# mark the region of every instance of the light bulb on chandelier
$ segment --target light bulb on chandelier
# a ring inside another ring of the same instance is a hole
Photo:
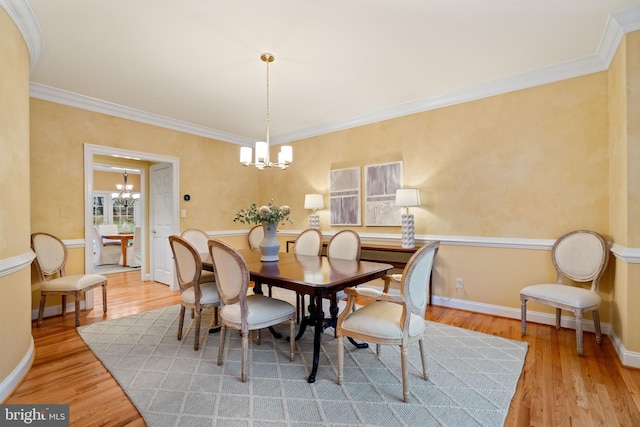
[[[277,167],[285,170],[292,163],[293,151],[291,146],[282,146],[278,156],[278,162],[271,162],[269,156],[270,147],[269,138],[270,125],[269,92],[269,64],[275,60],[274,56],[269,53],[263,53],[260,58],[266,65],[266,141],[260,141],[255,143],[255,159],[252,164],[253,150],[249,147],[241,147],[240,156],[240,162],[245,166],[254,166],[260,170],[264,170],[266,168]]]

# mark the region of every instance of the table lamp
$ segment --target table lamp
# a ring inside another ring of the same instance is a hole
[[[309,218],[310,224],[310,228],[316,229],[320,229],[319,217],[316,213],[316,209],[323,209],[324,207],[323,194],[306,194],[305,196],[304,209],[313,209],[313,214]]]
[[[419,189],[403,188],[396,190],[395,206],[405,208],[405,212],[401,215],[402,237],[402,248],[415,248],[414,229],[414,218],[413,214],[409,214],[409,207],[420,205]]]

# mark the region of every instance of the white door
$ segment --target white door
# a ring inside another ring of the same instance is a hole
[[[172,168],[171,164],[163,163],[150,167],[150,215],[151,233],[150,237],[151,249],[151,265],[152,279],[158,282],[170,285],[172,289],[174,285],[173,262],[168,236],[172,234],[174,229],[174,219],[172,199]]]

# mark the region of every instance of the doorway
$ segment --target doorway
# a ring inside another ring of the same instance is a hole
[[[92,247],[93,243],[93,192],[94,184],[93,180],[94,156],[99,155],[149,162],[166,165],[168,169],[169,179],[163,185],[167,186],[169,196],[167,201],[161,209],[165,210],[163,217],[167,219],[167,233],[176,235],[179,231],[179,159],[150,153],[146,153],[88,144],[84,144],[85,215],[85,272],[90,273],[94,272]],[[155,280],[169,285],[172,290],[175,286],[173,279],[173,274],[165,274],[160,277],[155,277],[154,266],[158,264],[166,265],[166,251],[154,251],[154,245],[149,244],[149,236],[156,233],[147,215],[143,214],[140,221],[142,229],[142,239],[145,243],[142,248],[142,265],[140,269],[141,281]],[[155,209],[153,197],[144,197],[141,201],[140,210],[146,212],[148,202],[150,213]],[[146,183],[146,174],[142,174],[141,181],[141,189],[147,188]],[[156,185],[153,181],[154,177],[150,176],[150,187]],[[166,243],[168,249],[168,239]]]

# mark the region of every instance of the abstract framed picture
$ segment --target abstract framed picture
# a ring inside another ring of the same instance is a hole
[[[396,189],[402,188],[403,182],[403,165],[401,161],[389,163],[372,165],[365,166],[365,226],[401,226],[401,208],[395,206],[395,197]]]
[[[360,167],[352,167],[354,168],[339,169],[330,171],[330,212],[331,214],[330,225],[335,226],[361,226],[361,174]]]

